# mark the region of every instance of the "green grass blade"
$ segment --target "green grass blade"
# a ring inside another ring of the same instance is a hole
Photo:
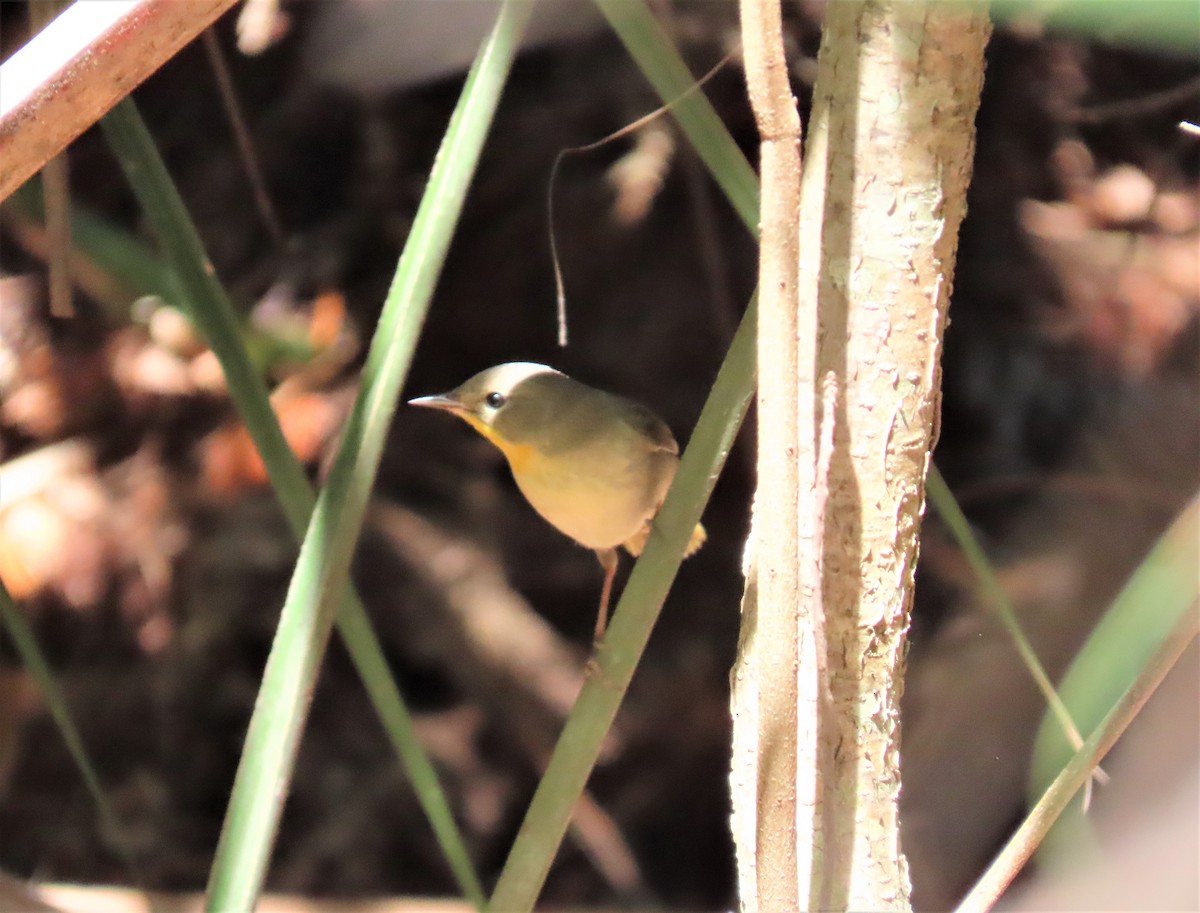
[[[664,102],[679,99],[672,107],[673,115],[739,214],[756,235],[758,228],[758,179],[716,113],[701,92],[681,97],[695,81],[679,54],[643,0],[594,0]],[[931,464],[927,487],[930,500],[947,521],[948,528],[974,570],[980,589],[996,609],[1023,659],[1055,715],[1074,742],[1079,743],[1078,733],[1054,690],[1050,680],[1023,632],[988,560],[935,466]]]
[[[1091,733],[1079,750],[1067,756],[1066,762],[1041,794],[1020,826],[957,907],[954,913],[986,913],[994,908],[997,901],[1079,792],[1093,775],[1096,765],[1112,747],[1179,659],[1185,649],[1200,632],[1200,617],[1192,612],[1178,615],[1175,622],[1136,671],[1132,679]],[[1192,545],[1199,544],[1192,536]]]
[[[664,535],[662,556],[648,549],[636,564],[611,625],[609,638],[597,657],[598,681],[589,680],[567,722],[554,755],[538,789],[492,897],[491,910],[503,911],[532,909],[566,828],[574,801],[582,791],[596,759],[597,741],[610,724],[628,683],[625,676],[636,661],[678,565],[674,550],[676,536],[685,536],[671,525],[676,503],[694,503],[687,512],[698,517],[703,508],[701,489],[685,476],[685,469],[708,460],[714,454],[699,447],[711,429],[705,425],[705,416],[728,409],[731,403],[754,395],[756,309],[752,304],[747,310],[686,453],[679,474],[655,525],[676,532]],[[702,92],[689,92],[696,80],[643,0],[594,0],[687,136],[747,227],[758,235],[758,178]],[[962,547],[981,557],[983,553],[966,523],[952,531]],[[728,400],[718,404],[718,387],[727,373],[744,379],[745,389],[722,389]],[[1034,677],[1049,681],[1031,650],[1026,657]],[[984,558],[981,585],[995,577]],[[720,459],[707,466],[714,475],[719,471]]]
[[[95,213],[74,203],[70,209],[71,236],[73,244],[84,251],[102,269],[116,280],[131,299],[146,295],[155,295],[170,300],[179,299],[178,282],[169,267],[132,235],[116,227]],[[43,199],[38,180],[33,179],[14,192],[4,203],[5,207],[26,218],[43,223],[45,216]]]
[[[654,523],[654,530],[641,557],[636,562],[588,676],[537,789],[491,899],[489,910],[501,913],[532,910],[578,799],[595,764],[604,738],[621,703],[680,564],[684,550],[729,453],[755,389],[756,303],[752,301],[735,335],[681,461],[677,476]]]
[[[185,308],[188,299],[172,267],[132,234],[114,226],[107,220],[84,207],[72,204],[70,211],[72,246],[116,282],[113,298],[103,302],[110,317],[115,323],[124,324],[131,319],[130,311],[137,298],[152,296],[179,308]],[[249,354],[253,373],[257,375],[270,371],[278,361],[298,362],[311,358],[315,350],[304,340],[290,339],[278,334],[239,324],[236,329]],[[30,180],[4,202],[4,207],[14,215],[40,225],[44,220],[44,213],[36,180]],[[300,524],[298,536],[304,529]]]
[[[991,0],[991,14],[1000,20],[1020,20],[1033,15],[1045,31],[1067,31],[1119,46],[1138,46],[1155,51],[1166,51],[1195,55],[1200,49],[1200,8],[1194,3],[1177,0],[1139,0],[1135,2],[1115,2],[1111,0]]]
[[[926,485],[927,496],[961,550],[976,579],[979,590],[1002,624],[1047,703],[1052,716],[1071,745],[1071,750],[1078,749],[1083,740],[1069,710],[1058,693],[1022,629],[1013,606],[986,554],[971,530],[968,521],[936,466],[931,464]]]
[[[739,215],[752,232],[757,235],[759,218],[759,188],[756,174],[703,92],[689,92],[696,80],[646,3],[641,0],[593,0],[652,86],[670,108],[671,113]]]
[[[302,538],[315,502],[315,494],[294,454],[287,447],[267,398],[267,391],[241,343],[237,319],[225,293],[210,268],[199,236],[131,99],[124,100],[102,122],[108,138],[185,293],[180,303],[206,338],[222,366],[231,395],[265,463],[272,486],[298,539]],[[360,601],[349,592],[338,616],[338,626],[352,659],[410,779],[463,894],[481,904],[483,892],[432,765],[416,738],[413,722],[390,673],[384,653]]]
[[[204,335],[222,367],[230,395],[264,459],[290,522],[304,527],[312,507],[313,495],[301,466],[292,455],[270,405],[266,385],[246,354],[234,309],[209,262],[202,243],[183,202],[175,188],[132,98],[125,98],[100,121],[107,140],[136,195],[169,264],[177,275],[184,297],[179,304]]]
[[[532,909],[569,823],[571,812],[596,762],[602,737],[609,729],[679,565],[684,546],[701,513],[755,389],[755,344],[757,308],[752,300],[739,327],[682,460],[676,479],[655,521],[656,533],[634,566],[589,677],[567,721],[501,873],[488,908],[497,913]],[[644,2],[595,1],[665,103],[752,233],[758,231],[758,183],[756,175],[702,92],[691,92],[695,80]]]
[[[23,664],[35,680],[52,717],[96,807],[102,824],[112,840],[119,855],[127,867],[135,883],[141,883],[139,868],[119,820],[105,792],[68,705],[65,695],[38,644],[35,635],[4,585],[0,580],[0,618]]]
[[[1197,578],[1197,557],[1200,553],[1200,499],[1193,499],[1144,559],[1094,629],[1058,685],[1063,702],[1084,733],[1092,733],[1187,613],[1194,613],[1200,594],[1200,582]],[[1052,717],[1043,720],[1035,741],[1028,790],[1029,801],[1037,802],[1070,758],[1072,751]],[[1083,812],[1077,808],[1075,815],[1068,815],[1061,823],[1067,826]]]
[[[298,744],[304,715],[340,596],[345,589],[351,561],[389,425],[459,213],[531,9],[531,0],[505,0],[495,26],[476,57],[438,154],[367,357],[360,390],[327,481],[320,494],[301,549],[251,721],[209,883],[208,910],[215,911],[250,909],[260,890]]]

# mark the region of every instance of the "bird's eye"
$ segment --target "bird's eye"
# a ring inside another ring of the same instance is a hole
[[[501,392],[491,392],[486,397],[486,403],[492,408],[497,409],[504,405],[506,398]]]

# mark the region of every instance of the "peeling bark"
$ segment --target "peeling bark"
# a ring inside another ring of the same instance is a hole
[[[899,701],[925,479],[938,421],[941,342],[974,147],[974,132],[989,25],[979,7],[871,1],[828,5],[800,200],[798,278],[790,316],[768,308],[765,265],[760,334],[760,470],[738,665],[734,669],[734,787],[742,909],[908,909],[909,879],[899,842]],[[763,131],[764,258],[768,242],[768,201],[789,190],[770,184],[769,136]],[[749,781],[756,785],[755,813],[743,809]],[[777,356],[789,336],[796,361]],[[781,830],[796,846],[791,856],[780,848]],[[791,825],[780,824],[780,808],[790,809]],[[794,739],[780,734],[780,726],[795,726]]]

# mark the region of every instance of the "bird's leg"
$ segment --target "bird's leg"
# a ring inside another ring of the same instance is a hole
[[[596,554],[604,571],[604,579],[601,592],[600,601],[594,636],[595,643],[599,644],[606,630],[612,586],[618,565],[618,555],[615,549],[596,549]]]

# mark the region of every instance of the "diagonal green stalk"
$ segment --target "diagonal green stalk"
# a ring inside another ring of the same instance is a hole
[[[532,6],[530,0],[505,0],[493,29],[477,55],[444,138],[391,287],[362,373],[362,386],[344,430],[342,442],[310,520],[264,674],[210,878],[207,908],[211,911],[251,909],[260,890],[312,690],[334,617],[346,585],[351,561],[394,410],[455,225]]]
[[[307,526],[315,499],[304,473],[285,442],[267,398],[267,392],[239,340],[238,324],[228,298],[213,274],[198,235],[131,100],[124,101],[103,122],[108,138],[141,202],[167,256],[187,293],[190,316],[206,337],[222,365],[231,394],[267,466],[271,482],[298,537]],[[484,895],[432,766],[416,738],[413,723],[388,668],[387,662],[360,601],[349,593],[338,616],[338,627],[375,707],[391,737],[462,890],[479,907]],[[502,41],[491,40],[489,64],[481,81],[478,66],[473,70],[452,126],[459,123],[459,144],[466,133],[481,143],[488,126],[476,122],[481,116],[490,123],[488,94],[495,94],[497,72],[507,69],[528,4],[520,3],[505,14]],[[460,172],[465,159],[446,143],[439,161],[448,160],[450,171]],[[427,225],[434,209],[445,205],[445,199],[422,207]],[[460,176],[465,189],[470,169]]]
[[[670,104],[671,113],[740,217],[753,234],[757,235],[759,218],[759,182],[756,174],[703,92],[690,92],[696,81],[665,31],[644,0],[593,0],[664,103]]]
[[[961,550],[973,572],[980,590],[1009,635],[1055,719],[1075,750],[1084,743],[1070,713],[1045,670],[1021,627],[1014,608],[986,554],[971,530],[968,521],[936,466],[931,463],[926,484],[927,495]]]
[[[1187,611],[1173,615],[1173,624],[1165,630],[1147,655],[1139,657],[1139,665],[1129,680],[1120,682],[1122,689],[1084,743],[1074,752],[1057,761],[1061,766],[1046,784],[1026,818],[957,907],[954,913],[987,913],[1049,833],[1082,788],[1086,787],[1097,765],[1109,751],[1177,662],[1185,649],[1200,632],[1200,619],[1193,602]],[[1179,592],[1190,591],[1195,599],[1194,579]],[[1182,533],[1196,545],[1195,537]],[[1169,536],[1180,532],[1177,526]],[[1190,521],[1195,525],[1194,509]],[[1193,572],[1195,550],[1191,561]]]
[[[7,631],[22,663],[35,680],[52,717],[96,807],[103,826],[110,836],[120,857],[136,882],[140,882],[139,866],[129,845],[125,831],[105,792],[68,705],[66,697],[38,644],[36,637],[2,581],[0,581],[0,620]]]
[[[298,461],[286,443],[267,397],[267,390],[241,342],[239,325],[229,300],[210,267],[199,235],[131,98],[123,100],[100,123],[183,289],[182,303],[220,361],[231,396],[263,459],[274,491],[298,540],[302,537],[315,503],[315,494]],[[392,676],[383,650],[358,597],[349,591],[338,618],[339,631],[387,733],[391,739],[461,889],[478,903],[484,895],[435,770],[416,737],[414,723]]]
[[[643,553],[634,566],[609,627],[608,634],[592,662],[587,680],[570,714],[506,862],[488,908],[496,913],[531,910],[544,882],[576,802],[582,792],[682,560],[683,552],[732,446],[755,389],[755,335],[756,301],[752,301],[735,335],[680,464],[676,478],[654,523],[654,530]]]
[[[75,203],[70,208],[71,235],[74,243],[102,269],[116,280],[126,299],[152,294],[167,299],[178,298],[178,285],[171,270],[131,234],[113,226],[111,222]],[[31,179],[15,191],[3,204],[15,214],[45,224],[45,208],[40,181]]]
[[[1037,17],[1043,28],[1053,32],[1071,32],[1125,47],[1141,47],[1158,52],[1171,51],[1194,55],[1200,50],[1200,41],[1195,4],[1170,0],[1154,2],[1122,3],[1111,0],[1072,0],[1068,2],[1053,2],[1049,0],[991,0],[991,13],[998,20],[1018,21],[1031,14]]]
[[[85,256],[115,282],[115,286],[103,302],[113,323],[124,324],[130,320],[131,303],[144,296],[153,296],[176,307],[184,307],[188,296],[183,293],[175,271],[158,255],[132,234],[113,226],[109,221],[81,206],[73,205],[69,208],[73,249]],[[292,339],[283,334],[258,329],[242,324],[236,328],[249,354],[254,374],[268,373],[278,360],[302,361],[314,356],[314,347],[304,340]],[[37,179],[31,179],[4,202],[3,207],[11,211],[15,219],[27,219],[36,224],[44,222],[44,209]],[[301,523],[296,534],[298,538],[304,528]]]
[[[220,361],[229,393],[266,463],[273,486],[292,525],[304,528],[315,498],[302,468],[290,451],[268,399],[267,387],[247,356],[234,309],[217,278],[199,236],[132,98],[123,99],[100,122],[108,143],[131,186],[173,272],[184,296],[179,300]]]
[[[1200,497],[1194,497],[1145,557],[1095,627],[1058,685],[1064,702],[1085,733],[1091,731],[1119,700],[1122,692],[1134,682],[1182,618],[1195,615],[1200,592],[1196,563],[1200,548]],[[1043,719],[1034,744],[1027,794],[1031,802],[1039,800],[1070,755],[1072,746],[1067,744],[1051,719]],[[1080,821],[1081,809],[1063,819],[1064,835],[1072,832]],[[1052,862],[1055,848],[1062,845],[1057,831],[1045,847]]]
[[[756,303],[752,300],[736,333],[684,455],[671,490],[655,520],[655,533],[635,564],[587,680],[566,723],[509,854],[488,907],[498,913],[532,909],[564,835],[574,806],[597,760],[603,736],[609,730],[682,559],[682,553],[732,445],[755,388]],[[644,3],[621,0],[595,0],[644,71],[751,231],[758,232],[758,184],[756,175],[703,93],[690,91],[695,80]]]
[[[532,909],[567,825],[574,801],[581,792],[599,753],[595,732],[607,730],[628,684],[626,663],[636,662],[678,566],[675,538],[665,532],[673,521],[675,504],[708,495],[690,476],[691,471],[718,473],[723,457],[709,446],[714,430],[705,425],[705,416],[722,414],[729,419],[734,402],[753,395],[755,368],[754,336],[757,311],[752,302],[730,347],[719,377],[737,376],[746,387],[722,386],[720,401],[715,385],[655,527],[664,529],[661,552],[648,548],[636,564],[615,613],[608,638],[597,657],[597,668],[573,710],[505,864],[489,907],[496,912]],[[594,0],[690,141],[750,231],[758,235],[759,191],[758,178],[703,93],[689,91],[696,81],[644,0]],[[981,556],[982,551],[965,523],[951,530],[961,547]],[[1023,654],[1035,679],[1050,681],[1031,650]],[[984,558],[983,569],[976,568],[983,587],[994,575]],[[1047,698],[1061,706],[1050,687]],[[1027,644],[1017,627],[1015,637]],[[696,517],[704,506],[697,500]]]

